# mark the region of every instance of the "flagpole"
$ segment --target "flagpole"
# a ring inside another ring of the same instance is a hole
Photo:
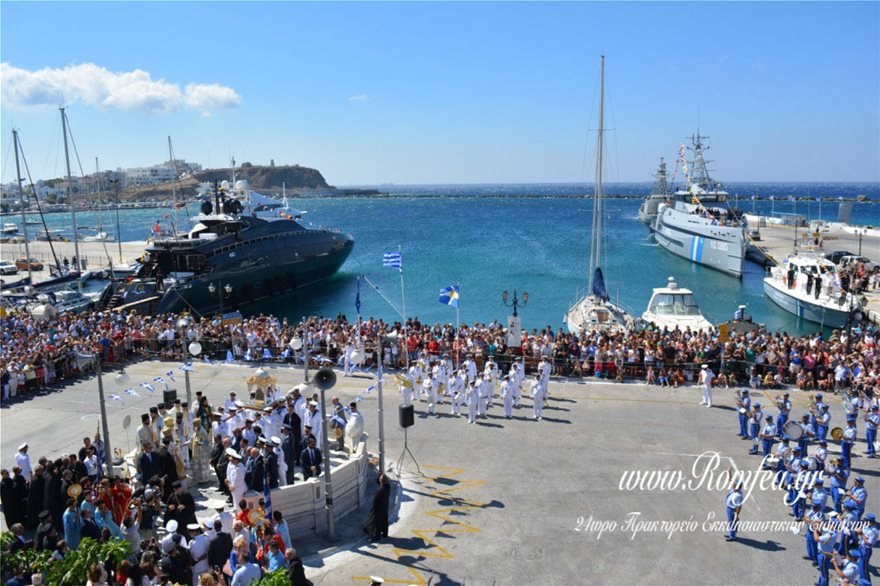
[[[404,284],[402,267],[401,263],[400,273],[401,289],[404,334],[405,340],[404,344],[405,356],[405,365],[407,369],[409,368],[408,337],[408,332],[406,315],[405,296]],[[399,244],[398,250],[401,255],[402,260],[402,248]]]
[[[460,323],[460,293],[457,298],[456,311],[456,333],[455,337],[457,349],[456,353],[455,351],[456,369],[459,365],[460,361],[459,353],[460,347],[459,339]]]

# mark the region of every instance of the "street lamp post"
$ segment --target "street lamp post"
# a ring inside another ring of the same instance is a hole
[[[223,328],[223,319],[224,315],[223,310],[223,300],[228,298],[231,296],[233,289],[232,285],[228,283],[226,284],[219,283],[219,287],[212,282],[208,286],[208,292],[213,297],[217,297],[219,301],[219,309],[221,332]]]
[[[195,341],[188,345],[188,332],[193,320],[189,316],[184,316],[179,319],[176,324],[181,343],[183,354],[184,371],[186,394],[187,404],[192,408],[192,400],[190,376],[190,370],[188,365],[189,359],[189,355],[197,356],[202,352],[201,344]]]
[[[306,323],[305,316],[302,316],[302,323],[303,324],[302,331],[302,347],[304,359],[304,382],[309,384],[309,356],[308,339],[306,335]]]
[[[383,337],[385,337],[393,343],[398,343],[398,339],[396,335],[383,336],[382,332],[379,332],[377,336],[377,358],[378,362],[377,367],[377,377],[378,407],[377,411],[379,431],[378,443],[379,449],[379,473],[384,475],[385,467],[385,442],[384,419],[383,382],[384,373],[382,352],[383,346]]]
[[[107,464],[107,474],[109,478],[114,478],[113,461],[113,453],[111,447],[107,417],[102,374],[102,365],[101,354],[102,350],[99,349],[94,355],[96,362],[97,377],[98,381],[99,400],[104,440],[104,458]]]
[[[526,306],[529,296],[527,292],[522,293],[522,300],[521,303],[517,296],[517,291],[518,290],[514,289],[513,298],[511,303],[508,303],[509,298],[509,294],[506,290],[501,293],[501,297],[503,302],[505,306],[513,308],[513,318],[518,316],[517,310],[519,305]]]
[[[861,256],[862,254],[862,240],[863,234],[867,235],[867,229],[858,229],[857,232],[858,232],[859,240],[859,248],[858,255]]]

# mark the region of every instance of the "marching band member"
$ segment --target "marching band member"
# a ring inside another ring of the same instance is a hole
[[[784,393],[782,399],[777,401],[777,406],[779,410],[777,417],[776,424],[778,432],[781,436],[783,427],[788,420],[792,407],[792,405],[789,399],[790,393]]]
[[[429,369],[422,384],[422,390],[426,393],[428,404],[428,411],[431,415],[436,414],[436,405],[438,400],[437,391],[437,384],[433,377],[432,373]]]
[[[876,458],[876,451],[875,444],[877,440],[877,431],[880,426],[880,406],[876,405],[870,406],[870,411],[865,415],[864,419],[866,423],[865,431],[867,446],[867,458]]]
[[[468,384],[467,398],[468,420],[468,424],[475,424],[477,413],[480,400],[479,393],[475,381]]]
[[[748,439],[747,430],[748,414],[751,407],[751,399],[749,395],[749,389],[745,388],[741,390],[741,391],[736,403],[738,410],[738,417],[740,429],[739,436],[743,439]]]
[[[533,418],[538,421],[542,421],[542,412],[544,401],[546,397],[543,385],[541,379],[541,374],[536,374],[535,379],[530,386],[530,395],[533,401]]]
[[[503,405],[504,414],[507,419],[512,419],[513,397],[513,390],[509,375],[506,374],[500,388],[500,393]]]
[[[761,408],[761,404],[756,402],[753,406],[753,410],[750,417],[749,428],[749,436],[752,442],[752,447],[749,452],[749,454],[756,455],[758,452],[758,438],[762,420],[763,418],[763,412]]]
[[[848,469],[851,468],[851,451],[857,437],[856,418],[855,414],[847,415],[847,427],[843,433],[843,438],[841,441],[841,450],[844,467]]]
[[[451,395],[451,412],[453,415],[460,416],[460,406],[464,399],[464,377],[466,376],[463,372],[459,371],[449,378],[448,388]]]
[[[767,458],[771,453],[774,441],[777,434],[776,426],[773,422],[773,416],[768,415],[760,436],[762,441],[763,449],[763,457]]]

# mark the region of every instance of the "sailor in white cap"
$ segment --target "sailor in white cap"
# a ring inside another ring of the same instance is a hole
[[[541,380],[541,373],[535,375],[535,379],[530,386],[530,395],[533,401],[533,418],[538,421],[542,421],[542,412],[544,401],[546,398],[546,392]]]
[[[25,442],[18,447],[18,451],[15,456],[16,465],[21,469],[21,475],[30,483],[33,478],[33,472],[29,455],[27,454],[28,448],[28,444]]]
[[[513,392],[512,383],[510,379],[510,375],[505,375],[500,387],[500,394],[504,412],[504,416],[508,419],[512,418],[513,400]]]
[[[217,512],[213,519],[214,521],[219,520],[222,525],[222,531],[231,535],[233,531],[234,519],[233,514],[225,510],[226,503],[220,499],[216,499],[208,506]]]
[[[469,382],[467,388],[466,395],[466,399],[468,418],[468,423],[473,425],[476,421],[476,418],[480,401],[479,391],[475,382]]]
[[[245,480],[245,468],[242,463],[242,456],[232,448],[227,448],[225,452],[229,459],[229,464],[227,470],[227,485],[231,494],[233,499],[233,503],[239,503],[247,490],[247,486]]]
[[[458,416],[460,416],[460,404],[465,401],[464,386],[464,380],[465,374],[460,370],[453,373],[448,380],[448,387],[447,387],[451,397],[451,414]]]
[[[309,401],[307,410],[304,414],[303,421],[303,429],[308,425],[312,430],[312,434],[317,438],[321,437],[322,429],[322,419],[320,411],[317,408],[318,404],[314,401]]]
[[[192,562],[192,568],[193,584],[199,584],[199,575],[209,570],[208,555],[208,551],[210,543],[210,539],[202,531],[201,527],[197,522],[186,526],[190,536],[189,552]]]
[[[511,365],[508,375],[510,378],[510,382],[514,407],[519,407],[521,396],[521,386],[524,379],[524,372],[522,359],[521,358]]]
[[[552,367],[552,365],[548,357],[544,356],[541,362],[538,366],[538,370],[543,388],[545,399],[549,398],[549,384]]]
[[[179,525],[177,519],[171,519],[165,524],[166,534],[160,542],[160,546],[163,552],[170,552],[173,548],[175,544],[175,536],[182,538],[182,535],[177,533]],[[186,547],[186,539],[181,539],[180,544],[184,547]]]
[[[282,487],[287,485],[287,473],[288,467],[282,447],[282,441],[280,437],[274,435],[270,438],[271,448],[277,459],[277,471],[278,485]]]
[[[433,374],[429,369],[422,383],[422,389],[427,397],[429,414],[436,414],[436,405],[438,400],[437,391],[437,381],[433,378]]]
[[[707,364],[702,364],[698,383],[701,385],[702,395],[701,405],[705,404],[709,409],[712,405],[712,383],[715,377],[715,374]]]

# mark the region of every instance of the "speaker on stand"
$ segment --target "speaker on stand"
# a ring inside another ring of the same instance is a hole
[[[404,430],[404,448],[397,463],[397,467],[398,471],[402,471],[402,464],[407,453],[417,468],[419,475],[424,476],[417,461],[408,446],[408,428],[414,425],[414,407],[411,403],[410,405],[399,405],[399,424]]]

